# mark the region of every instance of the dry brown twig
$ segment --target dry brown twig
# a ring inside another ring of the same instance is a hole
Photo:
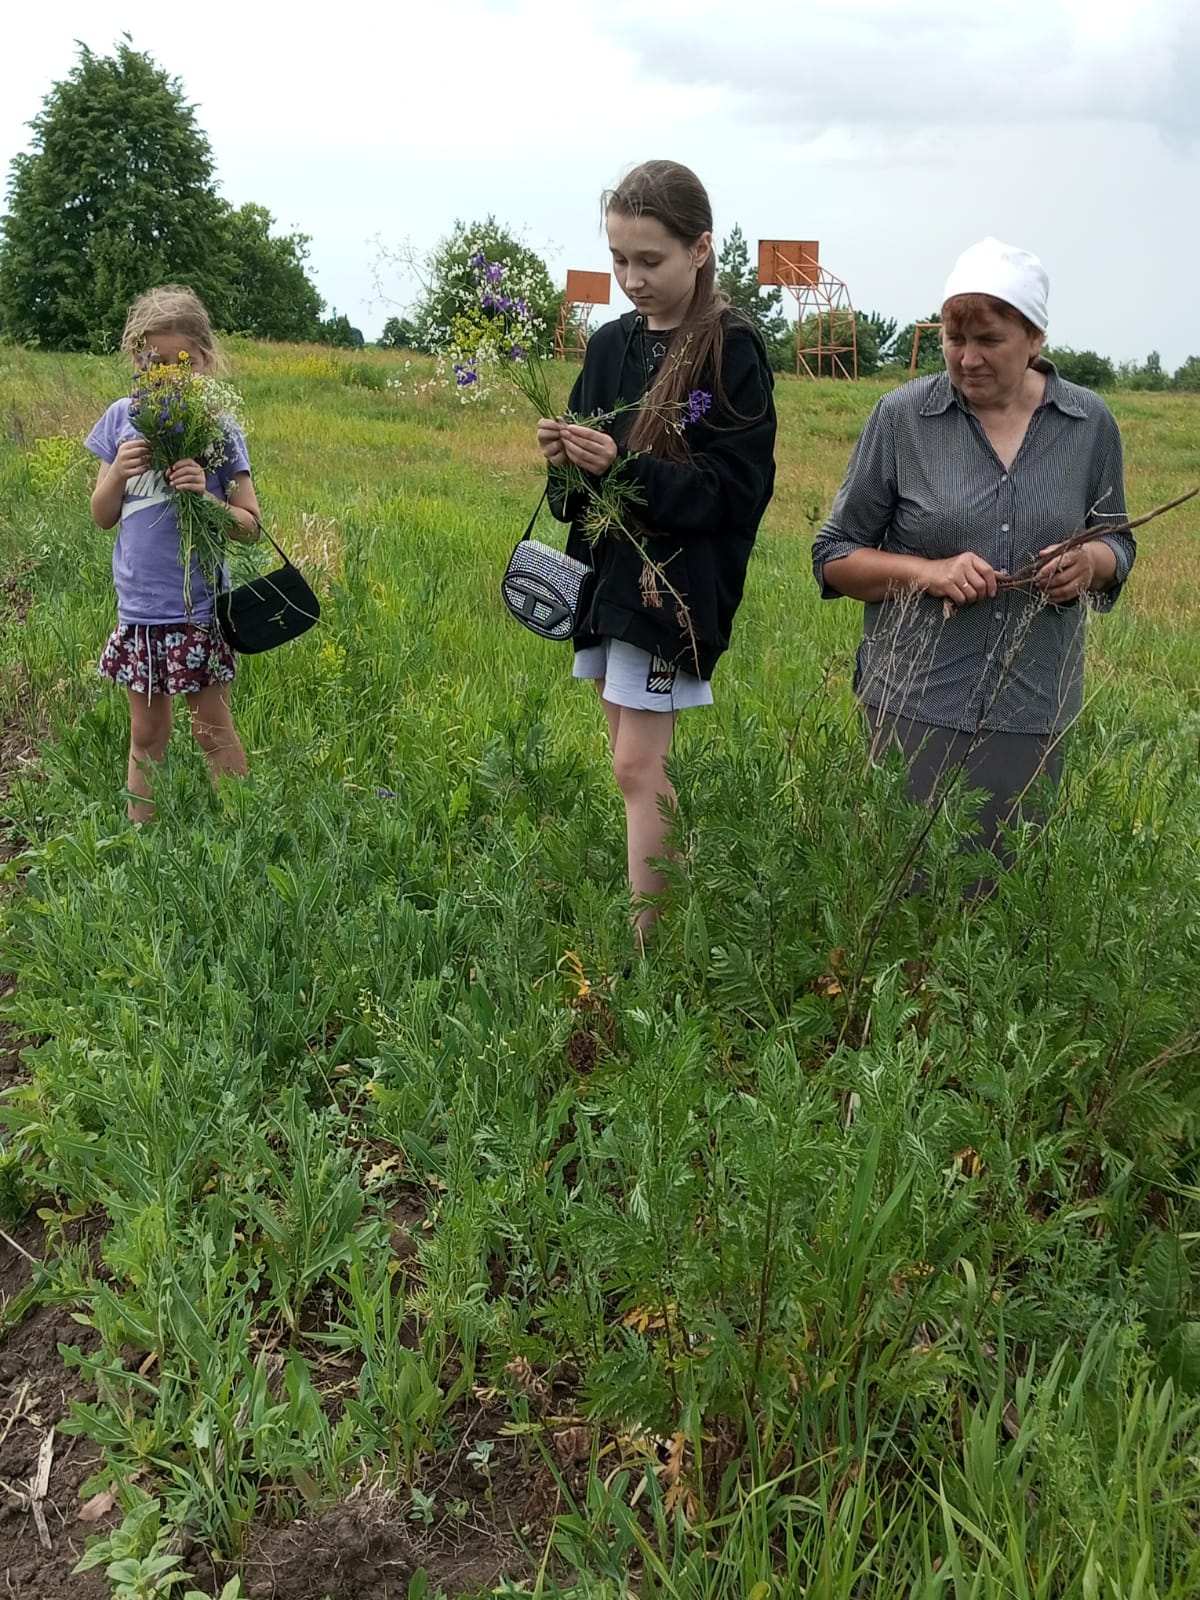
[[[1104,536],[1125,534],[1188,502],[1200,493],[1200,485],[1185,494],[1155,508],[1139,517],[1111,526],[1082,527],[1045,554],[1041,554],[1014,573],[997,575],[997,590],[1001,592],[1033,588],[1040,573],[1070,551]],[[961,608],[947,597],[943,602],[942,615],[947,620],[953,618]]]
[[[13,1250],[36,1267],[40,1267],[44,1264],[15,1240],[10,1237],[4,1230],[0,1229],[0,1239]]]
[[[1070,551],[1104,536],[1125,534],[1184,504],[1200,493],[1200,485],[1184,495],[1165,503],[1138,517],[1113,526],[1082,527],[1048,553],[1040,555],[1014,573],[1001,575],[997,580],[997,589],[1008,590],[1027,587],[1034,582],[1042,570]]]

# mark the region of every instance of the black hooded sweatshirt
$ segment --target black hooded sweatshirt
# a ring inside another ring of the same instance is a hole
[[[772,375],[758,332],[736,312],[726,312],[721,385],[712,372],[695,374],[692,388],[712,394],[712,409],[685,431],[691,459],[681,464],[624,448],[637,414],[624,411],[605,427],[620,446],[614,470],[636,487],[641,499],[631,507],[631,522],[648,555],[686,603],[687,619],[681,619],[674,594],[661,592],[656,606],[643,593],[644,556],[621,531],[607,532],[591,545],[583,529],[588,499],[582,494],[556,495],[551,474],[550,506],[555,516],[571,525],[566,550],[595,569],[596,581],[585,632],[575,636],[576,650],[597,644],[602,637],[625,640],[701,678],[709,678],[717,660],[727,648],[757,530],[774,490],[776,425]],[[599,328],[589,341],[583,367],[569,399],[570,413],[581,419],[606,413],[618,402],[636,402],[647,391],[671,337],[647,330],[641,315],[631,312]]]

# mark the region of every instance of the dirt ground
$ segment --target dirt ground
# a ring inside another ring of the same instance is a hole
[[[35,1305],[12,1326],[10,1322],[36,1270],[24,1253],[41,1260],[44,1226],[37,1220],[4,1230],[8,1237],[0,1240],[0,1446],[0,1582],[3,1594],[32,1599],[69,1596],[74,1600],[107,1600],[111,1589],[101,1571],[71,1576],[89,1535],[107,1525],[80,1522],[80,1487],[100,1467],[100,1449],[89,1441],[57,1431],[72,1401],[88,1399],[87,1386],[65,1366],[58,1352],[59,1342],[86,1346],[86,1333],[62,1306]],[[13,1060],[0,1036],[0,1065],[7,1080]]]

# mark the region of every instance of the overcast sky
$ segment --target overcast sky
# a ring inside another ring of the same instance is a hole
[[[1200,0],[706,0],[581,5],[572,0],[401,0],[393,6],[274,4],[209,0],[195,10],[55,0],[7,16],[0,65],[0,162],[24,148],[43,96],[76,62],[76,39],[105,54],[122,31],[181,80],[213,147],[221,190],[232,203],[263,203],[283,227],[312,235],[311,269],[326,300],[373,337],[413,289],[392,272],[382,300],[373,282],[381,245],[431,247],[453,222],[493,213],[543,253],[559,283],[569,267],[606,268],[597,197],[631,164],[651,156],[682,160],[697,169],[713,196],[718,238],[736,221],[749,237],[820,239],[823,263],[845,280],[855,305],[911,320],[933,309],[957,252],[988,232],[1040,253],[1050,273],[1051,340],[1131,360],[1157,347],[1169,369],[1200,350]]]

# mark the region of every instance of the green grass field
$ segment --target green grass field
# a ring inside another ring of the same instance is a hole
[[[233,703],[253,772],[213,793],[181,717],[148,828],[123,820],[127,708],[93,665],[113,621],[109,536],[90,525],[83,434],[127,380],[117,362],[0,351],[0,715],[8,860],[0,876],[0,1010],[13,1052],[0,1105],[0,1226],[40,1264],[6,1257],[0,1479],[23,1482],[57,1421],[49,1554],[21,1594],[272,1596],[309,1600],[527,1591],[545,1595],[950,1600],[1182,1600],[1200,1593],[1200,1190],[1195,1157],[1200,1088],[1200,514],[1192,504],[1148,527],[1128,594],[1089,635],[1089,695],[1060,802],[990,903],[961,901],[974,864],[954,851],[960,801],[938,819],[921,851],[928,892],[899,893],[924,817],[904,803],[898,770],[867,768],[848,688],[859,608],[818,602],[808,551],[878,387],[780,381],[780,475],[713,710],[684,718],[676,741],[678,859],[656,950],[630,974],[622,818],[594,696],[569,680],[569,650],[538,641],[504,613],[497,580],[542,486],[530,421],[512,399],[464,407],[397,357],[241,346],[231,354],[255,424],[250,449],[267,520],[322,593],[323,624],[287,649],[242,662]],[[1116,396],[1135,512],[1200,482],[1192,398]],[[0,1529],[0,1565],[40,1549],[29,1506]],[[86,1576],[67,1577],[88,1536],[104,1539]]]

